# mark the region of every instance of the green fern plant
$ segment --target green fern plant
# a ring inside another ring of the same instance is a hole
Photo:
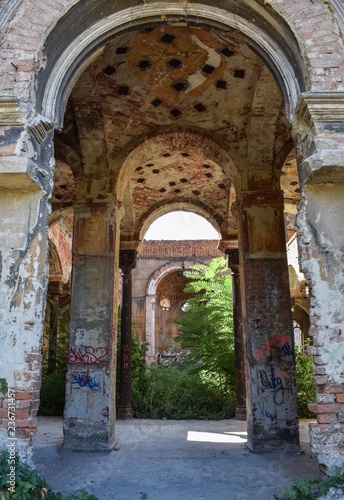
[[[219,383],[227,386],[235,384],[233,311],[232,306],[232,283],[227,264],[224,258],[220,257],[212,260],[209,265],[197,264],[190,271],[186,271],[185,276],[190,280],[183,291],[190,294],[185,314],[176,320],[180,326],[181,334],[175,339],[180,342],[182,348],[191,350],[190,358],[198,362],[198,369],[206,375],[210,376]]]

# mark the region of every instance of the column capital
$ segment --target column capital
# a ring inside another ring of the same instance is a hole
[[[221,239],[218,244],[218,249],[224,253],[226,254],[227,252],[227,250],[233,250],[238,249],[238,240],[236,239]]]
[[[137,254],[140,254],[142,251],[143,246],[143,242],[140,240],[135,240],[137,241],[131,240],[127,240],[129,241],[123,240],[121,240],[120,245],[120,251],[136,251]]]
[[[272,206],[277,207],[280,203],[283,209],[284,199],[282,190],[271,191],[273,190],[263,191],[257,190],[259,191],[244,191],[242,194],[241,200],[238,204],[243,208],[254,206],[261,207],[268,206]]]
[[[122,270],[123,272],[127,272],[135,268],[136,267],[137,255],[137,251],[132,249],[121,249],[119,255],[119,266]]]

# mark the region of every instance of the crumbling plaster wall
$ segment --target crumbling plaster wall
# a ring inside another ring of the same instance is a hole
[[[37,118],[28,124],[28,117],[9,99],[0,103],[0,127],[2,134],[2,140],[0,144],[0,239],[1,243],[0,258],[0,294],[1,300],[0,329],[2,352],[0,373],[10,389],[15,391],[16,405],[15,420],[17,443],[16,449],[30,462],[32,450],[30,443],[37,430],[37,414],[41,376],[41,350],[48,278],[48,219],[50,212],[50,205],[48,201],[52,191],[52,173],[54,164],[51,127]],[[8,394],[0,402],[0,413],[3,431],[0,436],[0,446],[4,443],[6,433],[3,428],[9,428]],[[17,123],[15,129],[9,127],[6,115],[10,110],[15,111],[11,119]]]

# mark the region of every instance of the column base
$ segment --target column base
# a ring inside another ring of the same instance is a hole
[[[246,407],[237,407],[236,410],[236,417],[235,415],[236,420],[245,421],[247,420],[247,416]]]
[[[112,452],[116,444],[114,433],[110,432],[108,428],[103,426],[101,422],[80,422],[75,419],[65,419],[63,425],[64,441],[62,449],[65,451],[90,452]]]
[[[118,413],[117,418],[120,420],[126,420],[133,419],[133,411],[131,406],[122,407],[120,406],[118,410]]]

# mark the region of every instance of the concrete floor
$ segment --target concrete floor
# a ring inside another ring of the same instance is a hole
[[[291,454],[284,450],[263,454],[250,453],[245,446],[246,434],[246,423],[233,420],[211,421],[138,420],[118,421],[116,425],[117,447],[112,453],[74,453],[60,450],[63,442],[62,429],[62,419],[57,417],[39,417],[39,432],[34,439],[34,461],[37,468],[55,490],[67,494],[83,488],[97,496],[99,500],[255,500],[273,500],[275,494],[280,494],[285,486],[298,479],[306,479],[313,475],[319,475],[318,465],[309,448],[308,421],[300,422],[301,452]]]

